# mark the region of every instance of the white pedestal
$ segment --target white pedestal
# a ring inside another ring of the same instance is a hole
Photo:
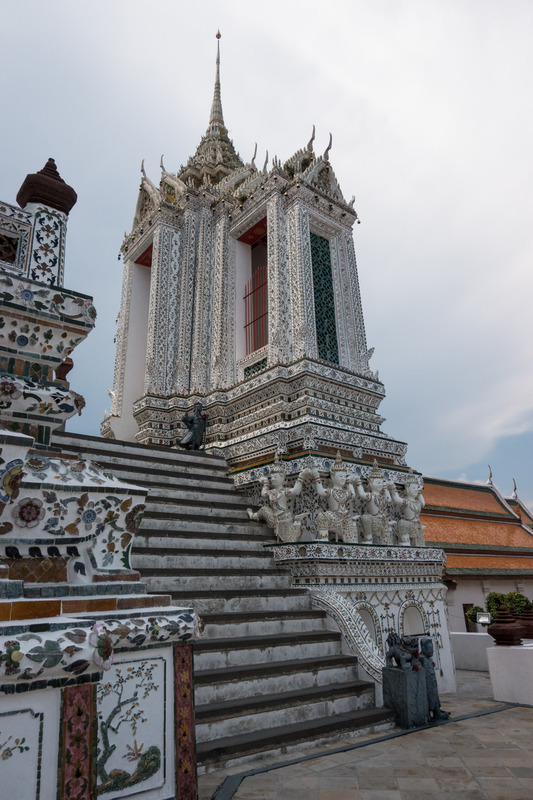
[[[487,649],[488,664],[494,699],[499,701],[524,704],[533,706],[533,642],[525,645],[508,647],[504,646],[495,646]]]

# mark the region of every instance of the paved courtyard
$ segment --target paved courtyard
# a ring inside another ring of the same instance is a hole
[[[415,795],[426,800],[448,799],[475,800],[530,800],[533,796],[533,708],[524,706],[508,707],[493,700],[488,673],[459,671],[457,694],[441,696],[442,707],[452,713],[453,721],[428,729],[376,742],[376,736],[338,741],[329,747],[302,750],[234,767],[226,771],[199,777],[200,800],[291,800],[410,800]],[[354,749],[343,749],[362,741],[369,743]]]

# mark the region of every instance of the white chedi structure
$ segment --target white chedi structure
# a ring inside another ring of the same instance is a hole
[[[384,386],[368,364],[372,351],[367,348],[352,231],[357,216],[352,203],[345,200],[330,162],[331,139],[322,155],[314,151],[314,131],[309,143],[284,162],[243,163],[228,136],[221,105],[218,51],[215,88],[208,128],[195,153],[176,174],[167,171],[161,159],[161,179],[156,186],[143,171],[133,228],[123,241],[124,273],[111,410],[102,422],[102,435],[149,444],[174,445],[183,433],[181,418],[200,400],[207,418],[206,449],[224,455],[242,483],[250,482],[249,470],[258,463],[272,463],[275,452],[299,453],[309,449],[328,455],[340,449],[345,457],[369,465],[375,459],[400,470],[388,476],[396,482],[403,471],[406,445],[383,433],[378,408],[385,395]]]

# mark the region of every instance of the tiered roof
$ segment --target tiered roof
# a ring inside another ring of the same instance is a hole
[[[529,527],[533,522],[532,515],[518,499],[505,499],[492,483],[483,485],[425,477],[424,487],[425,507],[420,519],[426,527],[424,532],[427,545],[441,546],[447,553],[446,574],[448,578],[467,575],[510,575],[516,577],[533,575],[533,530]]]

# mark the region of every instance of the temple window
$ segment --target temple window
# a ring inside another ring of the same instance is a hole
[[[319,358],[332,363],[339,364],[339,358],[336,323],[334,293],[332,273],[330,246],[329,240],[311,232],[310,237],[313,280],[316,331],[318,354]]]
[[[9,264],[15,264],[16,260],[18,243],[18,237],[13,237],[0,232],[0,261]]]
[[[268,268],[267,245],[267,221],[266,216],[238,238],[237,261],[237,296],[242,298],[242,305],[238,304],[236,311],[237,345],[237,360],[243,359],[264,348],[268,343]]]

